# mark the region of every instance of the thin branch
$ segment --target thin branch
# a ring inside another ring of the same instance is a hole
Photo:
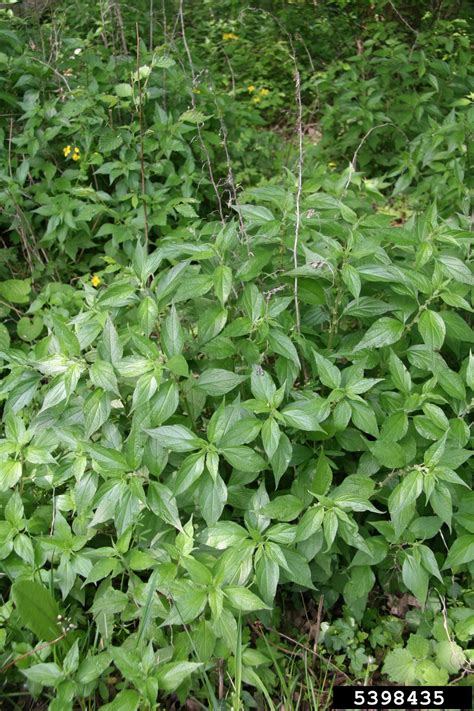
[[[301,209],[302,181],[304,157],[303,148],[303,113],[301,95],[301,80],[298,68],[295,65],[295,92],[297,107],[297,121],[296,126],[298,138],[298,165],[297,182],[296,205],[296,212],[295,231],[293,247],[293,263],[295,271],[298,267],[298,250],[301,222]],[[299,333],[301,329],[301,321],[298,294],[298,279],[295,275],[294,282],[294,294],[296,327],[296,331]]]
[[[388,2],[391,7],[402,23],[412,32],[418,37],[418,31],[413,28],[408,22],[401,14],[396,7],[392,1],[393,0],[388,0]]]
[[[318,654],[317,653],[319,641],[322,618],[324,606],[324,596],[320,595],[317,612],[316,627],[314,635],[313,651],[314,655]],[[314,656],[313,661],[317,658]]]
[[[265,625],[269,631],[288,641],[314,656],[322,661],[344,676],[346,680],[351,681],[350,677],[341,669],[324,656],[316,652],[312,649],[280,631]],[[271,640],[267,640],[268,643],[284,652],[288,652],[288,650],[278,645]],[[263,636],[263,632],[257,628],[259,627],[251,624],[252,627],[259,636]],[[298,652],[293,652],[293,654],[300,656]],[[259,622],[263,625],[263,623]]]
[[[210,180],[216,196],[220,218],[223,225],[225,224],[221,195],[220,195],[214,176],[209,153],[202,136],[202,132],[198,123],[196,125],[201,147],[204,153]],[[196,75],[193,62],[192,57],[186,37],[183,8],[184,2],[180,0],[178,14],[181,27],[181,31],[183,42],[191,73],[193,88],[197,85]],[[196,110],[196,101],[194,92],[191,92],[191,101],[193,110]]]
[[[294,66],[295,93],[297,109],[296,126],[296,130],[298,138],[298,152],[296,206],[296,213],[295,217],[296,221],[293,248],[293,261],[294,269],[298,268],[298,256],[297,254],[299,242],[301,223],[301,208],[302,182],[304,158],[303,145],[303,110],[301,94],[301,79],[297,61],[295,48],[291,34],[286,30],[277,16],[266,10],[258,8],[245,7],[239,15],[239,20],[248,12],[260,13],[269,17],[272,17],[280,29],[287,37],[290,48],[289,54]],[[298,294],[298,280],[295,275],[294,284],[294,296],[295,310],[296,330],[299,334],[301,327],[301,321]]]
[[[228,147],[228,137],[227,128],[216,98],[216,92],[214,92],[214,102],[219,119],[222,137],[222,144],[226,158],[227,172],[228,170],[227,183],[230,189],[231,197],[229,202],[229,206],[233,203],[235,207],[238,217],[240,231],[242,239],[246,246],[248,255],[251,256],[249,244],[250,242],[241,211],[237,193],[237,189],[230,154]]]
[[[111,5],[113,8],[117,25],[118,27],[124,55],[128,55],[128,50],[125,35],[123,19],[120,4],[120,0],[110,0]]]
[[[154,0],[150,0],[149,9],[149,50],[153,52],[154,34]]]
[[[3,301],[3,299],[0,299],[0,304],[9,309],[13,311],[21,318],[22,318],[24,314],[15,307],[14,305],[7,302]]]
[[[53,640],[49,642],[43,644],[35,648],[24,654],[19,656],[14,659],[9,663],[0,669],[0,674],[2,674],[15,665],[19,662],[31,656],[44,649],[56,644],[60,641],[65,638],[69,631],[67,628],[60,636]]]
[[[138,23],[136,25],[136,68],[139,97],[138,111],[140,138],[140,165],[141,181],[142,203],[144,215],[145,245],[147,245],[149,236],[148,219],[146,200],[145,170],[144,151],[144,138],[143,115],[143,96],[140,72],[140,41]]]
[[[105,15],[104,10],[103,0],[100,0],[99,5],[99,9],[101,17],[102,29],[101,36],[105,47],[107,50],[109,45],[108,45],[106,25],[106,19]]]
[[[408,142],[408,138],[405,132],[393,123],[391,122],[386,122],[381,124],[376,125],[370,128],[361,140],[354,153],[352,159],[349,164],[349,173],[344,188],[344,192],[346,192],[349,185],[356,170],[357,157],[360,150],[372,132],[380,128],[390,126],[396,130],[402,133]]]
[[[42,65],[47,67],[59,78],[64,82],[70,94],[72,94],[72,90],[65,76],[58,71],[52,66],[47,62],[41,60],[36,57],[29,55],[27,59],[35,61]]]

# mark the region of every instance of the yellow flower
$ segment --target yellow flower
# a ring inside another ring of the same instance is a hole
[[[256,88],[255,86],[251,84],[247,88],[248,92],[250,93],[254,92]]]
[[[63,153],[66,158],[67,158],[71,151],[71,147],[72,146],[68,145],[63,148]]]
[[[337,163],[333,161],[331,161],[327,164],[329,168],[334,169],[337,167]]]
[[[261,90],[260,88],[259,94],[262,96],[266,96],[268,95],[270,90],[266,88],[262,88]]]
[[[76,161],[80,160],[80,152],[78,147],[77,146],[74,148],[74,152],[72,157],[74,161]]]
[[[91,279],[91,283],[93,287],[98,287],[101,283],[101,279],[98,275],[94,275]]]
[[[226,41],[231,40],[235,40],[239,39],[239,36],[232,32],[227,32],[229,33],[225,33],[222,35],[222,39]]]
[[[259,103],[261,100],[260,96],[255,96],[252,98],[252,102],[255,103]]]

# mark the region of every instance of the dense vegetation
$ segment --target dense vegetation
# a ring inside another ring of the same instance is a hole
[[[20,16],[0,9],[0,395],[3,429],[0,445],[0,697],[10,708],[139,710],[178,709],[325,709],[335,683],[472,684],[474,533],[471,450],[474,401],[472,226],[471,213],[474,101],[469,2],[389,0],[259,0],[246,7],[236,0],[213,2],[87,0],[32,9],[24,2]]]

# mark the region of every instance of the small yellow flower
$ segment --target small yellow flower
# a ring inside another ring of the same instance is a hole
[[[74,152],[72,158],[75,162],[76,161],[80,160],[80,152],[78,147],[77,146],[74,148]]]
[[[72,146],[68,145],[63,148],[63,153],[65,157],[68,157],[71,151],[71,147]]]
[[[261,97],[259,96],[255,96],[252,98],[252,102],[255,103],[259,103],[261,101]]]
[[[252,84],[248,86],[247,89],[249,93],[253,93],[255,91],[256,87]]]
[[[270,90],[266,88],[262,88],[261,90],[260,88],[259,94],[262,96],[267,96],[269,94]]]
[[[222,35],[222,39],[226,41],[239,39],[239,36],[232,32],[227,32],[229,33],[225,33]]]
[[[93,277],[92,275],[91,282],[92,286],[96,288],[97,287],[101,284],[101,279],[98,275],[94,275]]]
[[[337,167],[337,163],[333,161],[331,161],[327,164],[329,168],[334,169]]]

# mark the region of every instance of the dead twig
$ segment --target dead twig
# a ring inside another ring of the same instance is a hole
[[[149,231],[148,224],[148,214],[146,202],[145,168],[144,151],[144,137],[143,114],[143,96],[140,72],[140,40],[138,22],[136,25],[136,72],[138,88],[138,111],[140,138],[140,164],[141,182],[142,202],[144,217],[145,245],[148,244]]]
[[[202,132],[198,122],[196,125],[201,148],[203,150],[211,184],[212,184],[217,200],[220,219],[223,225],[225,224],[221,195],[220,195],[214,175],[209,152],[202,136]],[[197,80],[191,53],[186,37],[184,17],[183,0],[180,0],[179,5],[178,15],[181,28],[182,39],[191,73],[193,88],[197,86]],[[192,110],[197,110],[194,92],[192,90],[191,98]]]
[[[293,248],[293,264],[295,271],[298,267],[298,250],[301,222],[301,208],[302,182],[304,155],[303,150],[303,122],[302,118],[303,112],[301,94],[301,80],[299,71],[296,65],[296,57],[294,57],[295,65],[295,93],[297,108],[297,118],[296,127],[298,138],[298,154],[297,177],[296,205],[295,224],[295,230]],[[294,283],[294,298],[295,308],[296,330],[299,333],[301,329],[301,321],[298,294],[298,278],[295,274]]]

